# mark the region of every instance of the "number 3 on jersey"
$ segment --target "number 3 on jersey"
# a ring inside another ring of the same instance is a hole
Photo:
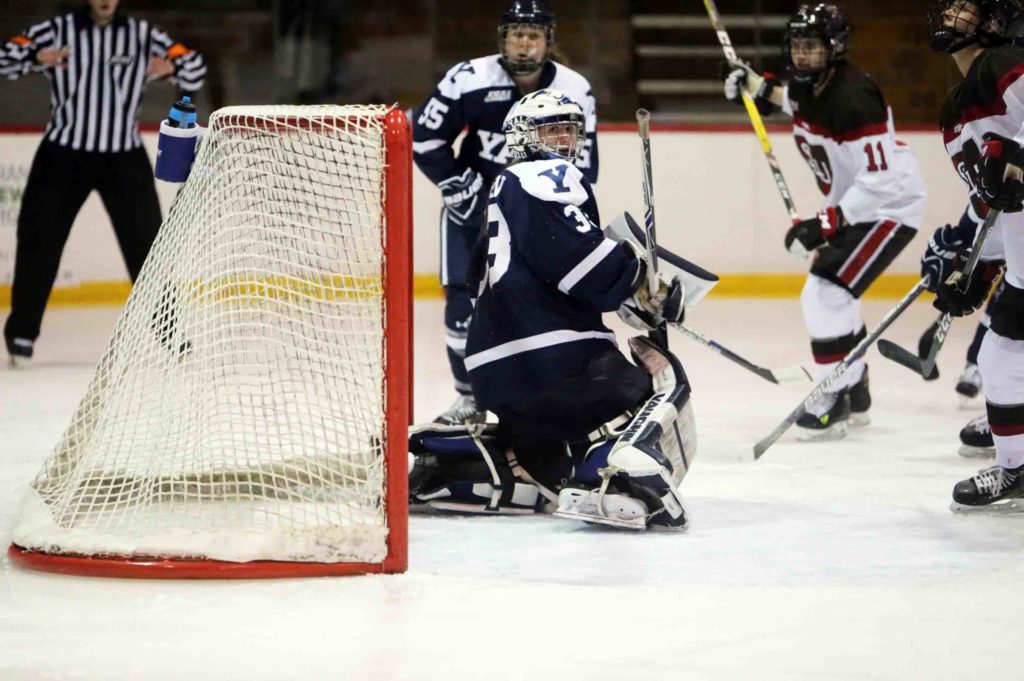
[[[488,265],[487,280],[489,286],[495,286],[507,271],[510,263],[511,243],[511,237],[506,219],[502,212],[500,206],[495,202],[491,202],[488,208],[488,223],[487,227],[488,245],[488,256],[487,261]],[[496,193],[492,191],[492,195]]]

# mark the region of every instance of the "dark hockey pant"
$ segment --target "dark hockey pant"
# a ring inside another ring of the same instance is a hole
[[[829,245],[817,251],[807,281],[801,294],[801,303],[815,361],[821,377],[831,371],[867,335],[860,309],[860,297],[902,251],[916,233],[916,229],[890,220],[881,220],[876,222],[855,224],[846,227],[829,241]],[[846,380],[833,386],[837,391],[855,384],[860,380],[865,366],[863,360],[857,360],[846,374]]]
[[[594,357],[581,374],[561,378],[550,387],[527,399],[512,404],[489,407],[499,418],[498,436],[503,445],[513,449],[520,465],[537,481],[550,490],[561,489],[569,480],[574,465],[586,450],[588,435],[616,417],[628,411],[633,411],[652,394],[651,375],[627,360],[610,342],[607,350]],[[583,447],[571,447],[566,444],[579,444]]]
[[[447,209],[442,209],[440,224],[441,236],[441,282],[445,292],[445,309],[444,318],[447,354],[457,392],[467,395],[472,393],[467,370],[464,365],[467,332],[480,279],[478,250],[483,246],[484,224],[487,201],[486,191],[477,201],[477,208],[462,225],[450,220]]]
[[[113,225],[122,254],[132,281],[136,279],[159,229],[162,219],[150,162],[144,148],[116,153],[99,153],[75,151],[44,140],[35,155],[22,199],[16,234],[17,238],[11,308],[4,330],[5,338],[34,340],[38,337],[43,316],[58,270],[60,259],[74,220],[91,191],[98,191]]]

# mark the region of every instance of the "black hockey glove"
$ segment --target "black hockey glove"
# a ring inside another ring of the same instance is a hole
[[[936,292],[939,286],[946,281],[953,272],[957,254],[964,245],[963,240],[955,227],[947,225],[937,229],[932,236],[921,259],[921,276],[928,279],[927,287],[930,292]]]
[[[1019,170],[1024,166],[1024,154],[1020,145],[1012,139],[988,132],[984,137],[979,170],[979,185],[978,190],[981,197],[990,207],[1011,213],[1024,210],[1024,184]]]
[[[719,67],[719,76],[724,82],[724,93],[726,98],[735,104],[742,105],[742,99],[741,88],[746,90],[752,97],[759,112],[765,116],[772,114],[777,109],[769,99],[778,82],[768,74],[764,76],[757,74],[746,63],[721,60]]]
[[[799,222],[791,227],[786,234],[784,242],[787,250],[799,256],[804,257],[811,252],[826,245],[829,239],[833,237],[846,223],[840,207],[828,207],[820,212],[813,218]]]
[[[461,175],[453,176],[437,184],[442,192],[443,200],[448,212],[448,218],[457,225],[463,225],[473,221],[472,218],[479,204],[481,211],[485,204],[481,199],[483,184],[483,177],[471,168],[467,168]],[[482,221],[482,212],[480,217]]]
[[[983,305],[994,282],[1001,272],[1001,268],[998,264],[979,262],[966,285],[962,290],[959,285],[942,282],[936,292],[937,297],[933,304],[935,308],[944,313],[948,313],[956,317],[968,316]],[[972,250],[968,247],[960,251],[954,261],[954,269],[961,259],[967,260],[970,256]]]

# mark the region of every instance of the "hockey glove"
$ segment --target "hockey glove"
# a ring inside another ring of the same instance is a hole
[[[673,324],[681,323],[685,316],[685,290],[679,278],[674,278],[670,284],[659,278],[659,291],[652,297],[644,283],[616,311],[621,319],[634,328],[645,331],[656,331],[664,321]]]
[[[813,218],[802,221],[794,225],[787,231],[784,243],[788,251],[802,257],[823,246],[846,224],[839,207],[828,207],[820,212]]]
[[[463,225],[470,221],[478,205],[482,205],[481,196],[483,185],[483,177],[471,168],[467,168],[461,175],[453,176],[437,184],[442,192],[443,201],[448,212],[448,218],[457,225]]]
[[[928,279],[927,286],[929,291],[936,292],[939,286],[945,282],[953,272],[957,254],[963,246],[963,241],[956,228],[951,225],[947,225],[937,229],[930,239],[925,252],[921,259],[921,276]]]
[[[774,79],[757,74],[746,63],[724,60],[720,64],[720,77],[724,82],[724,93],[726,98],[733,103],[742,105],[742,95],[741,90],[746,90],[753,99],[759,112],[763,115],[769,115],[777,109],[770,99],[777,83]]]
[[[1024,151],[1015,140],[992,133],[986,133],[984,138],[978,175],[979,179],[978,190],[983,200],[992,208],[1012,213],[1024,210],[1024,185],[1020,170],[1024,165]]]
[[[948,284],[944,281],[939,285],[936,293],[937,297],[933,304],[935,308],[944,313],[948,313],[956,317],[968,316],[983,305],[994,282],[1001,272],[1001,268],[998,264],[992,263],[979,262],[966,285],[962,290],[958,284]],[[966,248],[959,252],[954,262],[954,267],[963,259],[969,259],[971,252],[971,248]]]

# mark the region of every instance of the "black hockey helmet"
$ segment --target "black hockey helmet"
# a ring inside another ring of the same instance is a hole
[[[784,59],[793,80],[806,83],[814,82],[825,72],[846,59],[851,28],[844,12],[835,5],[827,3],[802,4],[787,23],[783,43]],[[820,68],[810,69],[798,69],[792,58],[791,42],[797,38],[818,38],[828,51],[826,61]]]
[[[548,59],[554,40],[554,34],[556,25],[554,13],[549,10],[543,0],[513,0],[510,6],[502,13],[501,22],[498,29],[499,49],[503,66],[514,75],[528,75],[540,69]],[[508,33],[512,28],[525,25],[543,30],[546,38],[547,48],[542,58],[538,59],[531,57],[522,58],[517,55],[512,59],[504,50]]]
[[[952,54],[972,44],[978,43],[985,47],[1001,44],[1019,38],[1024,27],[1024,4],[1019,0],[938,0],[928,15],[929,46],[935,51]]]

